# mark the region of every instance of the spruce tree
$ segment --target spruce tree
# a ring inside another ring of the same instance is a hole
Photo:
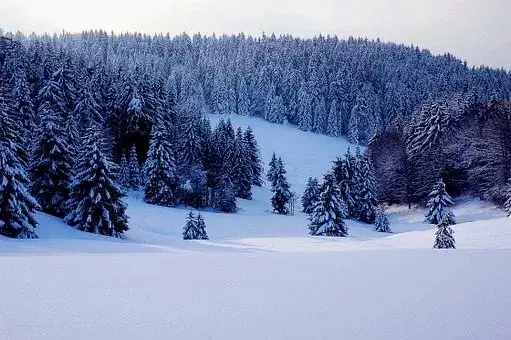
[[[222,173],[219,179],[213,195],[213,207],[218,210],[222,212],[229,213],[235,213],[237,210],[236,199],[234,193],[234,187],[231,181],[229,173],[227,169],[223,169]]]
[[[341,193],[333,174],[327,173],[319,190],[319,198],[314,205],[313,209],[309,217],[309,233],[313,236],[323,236],[346,237],[348,234],[348,229],[344,221],[347,214],[346,207],[341,197]]]
[[[74,177],[71,186],[71,196],[68,204],[70,211],[65,220],[68,224],[82,231],[121,238],[124,232],[128,230],[128,218],[125,213],[126,205],[122,202],[123,192],[114,182],[111,169],[112,165],[104,155],[99,146],[101,142],[100,128],[93,123],[86,130],[78,172]]]
[[[339,187],[341,191],[341,197],[346,206],[347,212],[347,218],[353,218],[356,216],[355,207],[356,205],[354,200],[353,195],[354,190],[353,185],[351,165],[351,161],[349,161],[348,154],[343,158],[339,158],[335,161],[332,169],[336,182]]]
[[[309,177],[304,193],[302,197],[302,202],[303,212],[309,214],[312,212],[315,203],[319,198],[319,183],[317,179],[318,178],[315,178]]]
[[[67,144],[66,136],[63,127],[61,116],[54,112],[50,105],[46,102],[43,106],[40,126],[37,129],[35,135],[36,139],[31,162],[31,191],[38,201],[41,207],[42,211],[59,217],[63,217],[68,213],[66,205],[69,196],[69,187],[71,180],[71,154]]]
[[[387,216],[384,210],[382,209],[377,209],[375,215],[374,227],[373,230],[378,232],[391,233],[390,224],[388,220]]]
[[[426,215],[426,222],[439,225],[443,223],[443,224],[450,225],[455,224],[454,215],[450,208],[454,203],[451,198],[446,191],[445,185],[443,180],[439,180],[432,191],[429,195],[429,199],[427,205],[428,211]]]
[[[231,174],[236,196],[237,197],[245,199],[251,199],[252,197],[251,189],[252,175],[252,168],[250,162],[250,158],[249,151],[243,138],[243,134],[241,128],[238,128],[234,145],[231,157],[232,161],[232,169]]]
[[[378,202],[376,198],[376,185],[373,171],[370,159],[366,157],[367,158],[361,159],[361,168],[359,180],[361,185],[358,185],[357,202],[358,200],[358,213],[357,215],[359,220],[365,223],[373,223],[375,218],[375,213]]]
[[[283,161],[280,157],[276,162],[275,177],[275,181],[272,187],[273,196],[271,200],[272,205],[274,212],[285,215],[289,214],[289,210],[287,205],[292,196],[290,190],[290,186],[286,178],[286,172]]]
[[[433,248],[436,249],[455,249],[455,240],[453,236],[454,232],[452,228],[450,227],[450,223],[448,219],[444,219],[437,227],[437,230],[435,234],[435,242]]]
[[[37,238],[35,230],[37,222],[34,216],[34,211],[38,206],[37,202],[28,192],[27,187],[29,182],[19,152],[22,148],[17,143],[16,133],[19,128],[11,116],[12,110],[12,103],[8,83],[0,74],[0,190],[0,235],[12,238]]]
[[[133,190],[137,190],[140,188],[141,182],[141,173],[140,166],[138,160],[136,148],[135,144],[134,143],[130,151],[130,155],[128,163],[128,179],[129,189]]]
[[[508,216],[511,216],[511,178],[510,178],[507,185],[506,197],[506,201],[504,205],[504,209],[508,214]]]
[[[116,181],[119,186],[123,189],[125,190],[129,190],[130,188],[129,173],[128,163],[124,152],[122,152],[121,160],[119,165],[118,168],[119,169],[116,177]]]
[[[252,130],[249,125],[245,131],[243,136],[247,149],[249,156],[250,163],[252,175],[252,185],[258,186],[262,186],[263,181],[262,178],[263,168],[260,153],[259,147],[256,140]]]
[[[197,216],[190,212],[187,217],[186,223],[183,229],[183,240],[209,240],[208,236],[206,232],[206,226],[203,217],[199,212]]]
[[[275,186],[276,176],[277,167],[278,163],[278,160],[276,156],[275,152],[273,152],[272,157],[269,163],[268,171],[267,172],[266,177],[268,181],[272,187]]]
[[[145,170],[147,178],[147,182],[145,188],[145,200],[147,203],[165,206],[172,206],[176,204],[178,200],[177,188],[178,184],[177,171],[173,153],[164,124],[158,124],[153,129]]]

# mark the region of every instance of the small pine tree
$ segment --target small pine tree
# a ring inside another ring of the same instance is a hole
[[[268,170],[266,175],[267,179],[272,187],[275,185],[276,177],[277,162],[278,162],[275,152],[273,152],[271,160],[270,159]]]
[[[375,219],[375,211],[377,206],[376,191],[376,185],[373,171],[369,158],[364,158],[366,159],[361,159],[361,169],[360,173],[357,198],[358,204],[356,204],[358,207],[358,213],[357,215],[359,220],[365,223],[373,223]]]
[[[426,215],[426,222],[439,225],[443,222],[447,223],[447,225],[451,225],[455,223],[454,215],[450,208],[454,203],[451,198],[446,191],[445,185],[442,179],[435,186],[433,190],[429,195],[429,199],[427,205],[428,211]]]
[[[316,202],[312,211],[309,217],[309,233],[313,236],[323,236],[346,237],[348,234],[348,229],[344,221],[347,214],[346,207],[341,197],[341,193],[333,175],[331,173],[327,173],[324,178],[322,186],[321,184],[319,198]]]
[[[435,242],[433,248],[436,249],[455,249],[455,240],[453,236],[454,232],[450,226],[450,222],[443,220],[438,226],[435,235]]]
[[[219,179],[218,184],[215,190],[213,197],[213,207],[218,210],[222,212],[229,213],[235,213],[237,210],[236,199],[234,193],[234,187],[230,179],[228,171],[222,171],[221,177]]]
[[[71,195],[68,205],[71,211],[64,220],[70,225],[82,231],[121,238],[124,232],[128,230],[128,218],[125,213],[126,205],[122,202],[123,192],[116,185],[112,179],[111,164],[103,154],[100,147],[101,141],[99,130],[96,124],[92,123],[87,129],[78,173],[74,177],[71,186]]]
[[[60,217],[64,217],[67,213],[67,209],[66,204],[69,197],[69,187],[71,180],[71,156],[63,129],[61,117],[54,112],[49,105],[44,105],[43,114],[40,125],[36,131],[36,138],[30,170],[32,182],[31,185],[31,191],[38,201],[43,211],[50,214]]]
[[[133,190],[137,190],[140,188],[141,182],[141,173],[140,166],[138,162],[136,147],[137,146],[133,145],[130,152],[130,155],[128,163],[128,180],[129,188]]]
[[[319,198],[319,183],[317,179],[318,178],[315,178],[309,177],[304,193],[302,197],[302,202],[303,212],[309,214],[311,213],[315,204],[315,203]]]
[[[378,232],[391,233],[390,224],[388,220],[387,216],[383,209],[378,209],[377,211],[376,209],[375,217],[374,226],[373,230]]]
[[[119,170],[117,174],[116,179],[117,184],[123,188],[125,190],[129,190],[130,186],[128,165],[124,152],[122,152],[121,160],[119,166]]]
[[[209,239],[206,232],[206,226],[203,218],[200,213],[195,217],[192,211],[188,215],[186,223],[183,229],[183,240],[207,240]]]
[[[504,205],[504,209],[508,214],[508,216],[511,216],[511,177],[508,182],[506,196],[506,201]]]
[[[286,178],[286,171],[283,162],[280,157],[277,161],[275,176],[275,181],[272,187],[272,191],[274,194],[271,200],[272,205],[274,212],[285,215],[289,214],[289,210],[287,205],[293,194],[290,191],[290,186]]]
[[[156,125],[153,129],[145,170],[147,181],[145,188],[145,200],[147,203],[165,206],[172,206],[176,204],[177,200],[177,190],[178,182],[176,165],[172,149],[163,125]]]
[[[206,231],[206,225],[204,220],[201,214],[199,213],[197,216],[197,221],[196,219],[198,234],[198,239],[203,240],[208,240],[209,238]]]

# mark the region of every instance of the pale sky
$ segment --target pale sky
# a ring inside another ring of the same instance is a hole
[[[119,32],[167,33],[176,34],[183,32],[192,33],[235,33],[244,32],[251,35],[288,33],[295,36],[308,37],[318,34],[375,38],[379,37],[384,41],[413,44],[430,49],[434,54],[450,52],[472,65],[484,64],[496,67],[504,67],[511,70],[511,0],[285,0],[87,0],[0,0],[0,27],[7,31],[38,32],[59,32],[63,30],[76,32],[91,28]]]

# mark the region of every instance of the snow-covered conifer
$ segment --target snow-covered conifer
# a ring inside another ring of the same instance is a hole
[[[129,188],[133,190],[138,190],[140,187],[142,182],[141,179],[141,171],[140,166],[138,160],[137,151],[134,143],[130,151],[130,156],[128,162],[128,178]]]
[[[121,238],[124,232],[128,230],[128,218],[125,213],[126,207],[122,200],[123,192],[113,181],[112,164],[103,154],[100,147],[102,138],[99,132],[99,127],[92,123],[86,130],[85,139],[83,143],[83,149],[77,174],[74,177],[71,186],[71,196],[68,204],[70,211],[65,220],[68,224],[82,231]]]
[[[511,177],[508,181],[506,195],[506,201],[504,205],[504,209],[511,217]]]
[[[243,133],[240,127],[238,128],[234,145],[231,156],[232,162],[232,169],[231,174],[236,196],[245,199],[251,199],[252,197],[251,189],[252,177],[252,170],[249,151],[243,137]]]
[[[344,221],[347,214],[346,207],[341,197],[341,193],[333,174],[327,173],[319,190],[319,199],[317,200],[309,217],[309,233],[313,236],[323,236],[346,237],[348,234],[348,229]]]
[[[163,124],[159,124],[153,127],[152,136],[145,168],[145,172],[147,177],[147,182],[145,188],[145,200],[147,203],[165,206],[172,206],[177,203],[178,197],[177,191],[178,183],[178,179],[176,165],[172,149],[166,132],[166,128]]]
[[[222,173],[218,181],[217,187],[215,189],[213,197],[213,207],[218,210],[222,212],[229,213],[235,213],[237,210],[236,200],[234,192],[234,187],[230,178],[229,173],[227,169],[223,169]]]
[[[433,248],[436,249],[455,249],[455,240],[453,236],[454,232],[450,225],[450,224],[447,220],[443,220],[438,226],[435,235],[435,242]]]
[[[275,185],[276,177],[277,166],[278,160],[276,156],[275,152],[273,152],[272,157],[269,163],[268,170],[266,176],[267,179],[271,186],[273,186]]]
[[[56,216],[63,217],[67,214],[67,209],[66,204],[69,197],[69,187],[71,180],[71,156],[62,122],[61,116],[54,111],[48,103],[44,103],[41,110],[43,115],[41,118],[41,122],[35,133],[35,140],[30,170],[31,174],[31,191],[38,201],[41,207],[42,211]]]
[[[387,216],[385,212],[382,208],[376,210],[375,217],[374,226],[373,230],[378,232],[391,233],[390,224],[388,220]]]
[[[118,165],[118,170],[116,178],[116,181],[119,186],[125,190],[129,190],[130,188],[129,173],[128,163],[126,159],[125,154],[126,153],[122,152],[121,160],[119,166]]]
[[[302,197],[302,202],[303,212],[308,214],[312,212],[314,206],[316,201],[319,199],[319,183],[317,179],[318,178],[315,178],[309,177],[304,193]]]
[[[375,218],[375,211],[377,206],[376,191],[376,185],[373,171],[370,159],[368,157],[360,158],[360,175],[358,179],[357,191],[357,215],[359,220],[365,223],[373,223]]]
[[[426,222],[439,225],[443,223],[449,225],[455,224],[454,214],[450,208],[454,203],[451,198],[448,194],[443,180],[439,180],[432,191],[429,195],[429,199],[427,205],[428,211],[426,215]]]
[[[259,147],[252,130],[250,126],[245,130],[243,137],[249,157],[252,175],[252,185],[261,186],[263,182],[262,178],[263,168]]]
[[[272,205],[274,212],[285,215],[289,214],[289,210],[287,205],[292,196],[289,183],[287,182],[285,166],[281,158],[279,158],[276,163],[275,178],[274,186],[272,184],[272,191],[274,194],[271,200]]]
[[[209,238],[206,231],[206,225],[204,220],[201,214],[199,212],[196,219],[197,232],[199,241],[200,240],[208,240]]]

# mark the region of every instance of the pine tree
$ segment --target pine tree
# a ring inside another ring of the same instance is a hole
[[[508,216],[511,216],[511,177],[508,181],[506,196],[506,201],[504,205],[504,209],[508,214]]]
[[[274,194],[271,200],[272,205],[274,212],[285,215],[289,214],[289,210],[287,205],[292,195],[290,191],[290,186],[286,178],[286,172],[283,161],[280,157],[276,162],[275,179],[274,185],[272,185],[272,191]]]
[[[268,170],[266,175],[267,179],[272,187],[275,186],[276,178],[276,174],[278,162],[275,152],[273,152],[271,160],[270,159]]]
[[[388,220],[387,216],[384,210],[382,209],[377,209],[375,215],[374,227],[373,230],[378,232],[391,233],[390,224]]]
[[[165,206],[172,206],[176,204],[178,200],[177,188],[178,186],[178,181],[176,165],[173,153],[164,124],[158,124],[153,129],[145,170],[147,181],[145,188],[145,200],[147,203]]]
[[[335,161],[332,169],[336,182],[339,187],[341,191],[341,198],[345,203],[347,211],[347,218],[352,218],[356,217],[356,204],[354,198],[353,178],[352,164],[348,149],[348,152],[345,156],[345,158],[339,158]]]
[[[454,232],[450,225],[450,224],[447,220],[443,220],[438,226],[435,235],[435,242],[433,248],[436,249],[455,249],[455,240],[453,236]]]
[[[359,220],[365,223],[373,223],[375,218],[375,212],[378,203],[376,197],[376,188],[374,175],[371,163],[369,158],[366,157],[361,160],[360,164],[361,168],[359,180],[360,185],[358,185],[357,201],[357,215]]]
[[[71,180],[71,155],[63,128],[62,119],[58,114],[54,112],[50,105],[43,105],[41,123],[37,130],[35,135],[36,139],[32,157],[31,171],[31,191],[38,201],[43,211],[56,216],[63,217],[67,214],[67,209],[66,204],[69,197],[69,187]]]
[[[263,181],[262,178],[263,169],[262,162],[258,145],[252,130],[250,126],[245,130],[243,137],[249,157],[252,175],[252,179],[251,184],[257,186],[262,186]]]
[[[138,162],[138,159],[137,152],[135,144],[134,143],[131,149],[128,164],[128,181],[129,189],[133,190],[137,190],[140,188],[141,182],[141,173],[140,166]]]
[[[202,216],[199,212],[196,218],[192,211],[188,215],[186,223],[183,229],[183,240],[207,240],[209,239],[206,232],[206,226]]]
[[[315,178],[309,177],[304,193],[302,197],[302,202],[303,212],[309,214],[311,213],[315,204],[319,198],[319,183],[317,179],[318,178]]]
[[[123,193],[119,187],[113,182],[112,165],[102,152],[100,147],[101,139],[99,128],[93,123],[87,128],[81,157],[78,172],[74,177],[71,186],[71,195],[68,205],[71,212],[66,216],[65,221],[70,225],[82,231],[121,238],[124,232],[128,230],[128,218],[125,213],[127,207],[122,201]]]
[[[231,174],[236,196],[237,197],[245,199],[251,199],[252,197],[251,189],[252,175],[252,170],[249,151],[243,137],[242,128],[238,128],[231,158],[232,160],[232,169]]]
[[[236,200],[234,192],[234,187],[230,178],[230,174],[229,170],[225,164],[222,169],[221,174],[214,192],[213,199],[213,207],[218,210],[222,212],[229,213],[235,213],[237,210]]]
[[[429,195],[429,199],[427,205],[428,211],[426,215],[426,222],[439,225],[442,224],[451,225],[455,223],[454,215],[450,208],[454,203],[451,198],[446,191],[445,185],[442,179],[435,186],[433,190]]]
[[[341,197],[341,193],[333,174],[327,173],[319,190],[319,198],[314,205],[313,209],[309,217],[309,233],[313,236],[323,236],[346,237],[348,234],[348,229],[344,221],[347,214],[346,207]]]
[[[197,231],[199,241],[200,240],[208,240],[209,238],[206,231],[206,225],[204,220],[201,214],[199,213],[198,213],[196,221]]]
[[[0,189],[0,235],[12,238],[37,238],[35,231],[37,224],[34,214],[34,210],[38,208],[37,202],[28,192],[27,187],[29,181],[25,172],[19,152],[21,148],[16,142],[16,132],[18,128],[16,123],[12,118],[11,114],[12,110],[12,105],[8,83],[0,76]]]
[[[124,152],[122,152],[121,160],[119,166],[119,170],[116,177],[116,181],[119,186],[123,189],[125,190],[129,190],[130,188],[129,173],[128,163],[125,156]]]

